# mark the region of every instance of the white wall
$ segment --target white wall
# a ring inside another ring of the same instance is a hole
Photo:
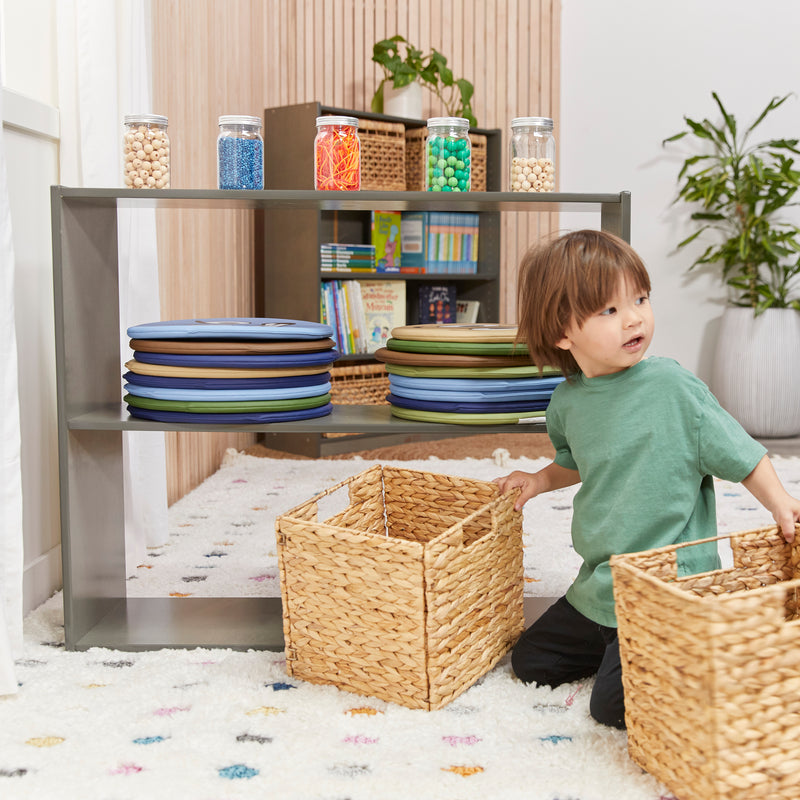
[[[58,182],[58,114],[56,107],[55,0],[4,0],[0,6],[3,49],[3,121],[16,268],[15,297],[20,393],[21,457],[23,496],[24,579],[23,608],[27,611],[43,602],[61,583],[60,525],[59,511],[52,272],[49,187]]]
[[[724,294],[720,281],[705,274],[691,279],[684,273],[694,258],[688,250],[675,254],[675,245],[689,234],[687,206],[671,206],[677,187],[676,177],[683,158],[661,147],[662,140],[683,128],[683,117],[719,119],[710,92],[715,91],[741,124],[750,124],[773,96],[800,90],[800,3],[783,0],[763,0],[755,5],[747,0],[562,0],[562,85],[559,168],[562,191],[632,191],[632,243],[647,264],[652,278],[657,330],[651,353],[674,357],[705,380],[709,378],[713,344]],[[763,126],[764,136],[800,137],[800,95],[789,100]],[[575,216],[562,215],[565,228],[585,225]]]

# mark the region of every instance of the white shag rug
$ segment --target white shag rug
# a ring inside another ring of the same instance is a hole
[[[0,699],[0,796],[5,800],[34,798],[66,800],[225,800],[245,797],[320,800],[675,800],[670,792],[628,759],[625,734],[593,723],[587,712],[591,680],[553,689],[522,685],[511,673],[507,658],[447,707],[435,712],[416,711],[287,677],[281,653],[259,651],[175,650],[129,653],[96,648],[84,653],[64,651],[61,597],[59,593],[26,618],[24,655],[17,663],[19,694]],[[182,594],[213,596],[278,594],[274,517],[325,488],[368,467],[374,461],[301,461],[261,459],[230,452],[220,470],[170,509],[170,541],[130,569],[129,594],[140,596]],[[526,595],[555,596],[563,592],[578,565],[568,540],[572,489],[533,500],[526,508],[524,527]],[[720,532],[747,529],[771,522],[742,486],[717,482]],[[515,469],[534,469],[545,461],[511,460],[500,450],[489,460],[401,462],[409,468],[488,479]],[[773,460],[788,490],[800,494],[800,458]]]

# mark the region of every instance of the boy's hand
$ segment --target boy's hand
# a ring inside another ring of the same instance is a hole
[[[536,475],[520,471],[516,471],[506,476],[495,478],[492,482],[498,485],[501,494],[505,494],[515,489],[520,489],[520,493],[515,503],[514,509],[517,511],[521,510],[525,502],[538,494],[541,490],[537,488],[537,484]]]

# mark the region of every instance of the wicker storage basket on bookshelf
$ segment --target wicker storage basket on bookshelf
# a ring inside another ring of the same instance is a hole
[[[677,553],[691,543],[611,558],[619,630],[629,751],[633,760],[662,782],[681,800],[796,800],[800,770],[800,621],[798,613],[798,590],[800,586],[800,525],[794,545],[787,544],[774,526],[727,536],[733,551],[733,568],[677,578]]]
[[[506,653],[523,629],[523,591],[521,514],[513,510],[514,496],[501,496],[493,483],[378,465],[340,483],[279,517],[276,522],[280,570],[287,672],[309,682],[333,684],[342,689],[420,709],[441,708],[485,673]]]
[[[361,190],[390,191],[402,191],[406,189],[405,168],[405,126],[401,123],[395,123],[359,118],[358,134],[360,142]]]
[[[425,191],[425,170],[424,153],[427,128],[415,128],[406,130],[405,135],[405,188],[409,191]],[[471,191],[486,191],[487,181],[487,139],[485,135],[470,133],[471,151]]]
[[[331,400],[332,404],[349,405],[359,405],[388,404],[386,397],[390,390],[388,375],[384,363],[368,363],[363,364],[335,367],[331,368]]]

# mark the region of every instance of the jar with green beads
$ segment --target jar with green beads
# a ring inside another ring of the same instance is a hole
[[[426,191],[444,191],[461,192],[470,190],[471,182],[471,145],[469,137],[469,122],[466,118],[450,117],[435,117],[427,120],[427,135],[425,152],[426,164]]]

